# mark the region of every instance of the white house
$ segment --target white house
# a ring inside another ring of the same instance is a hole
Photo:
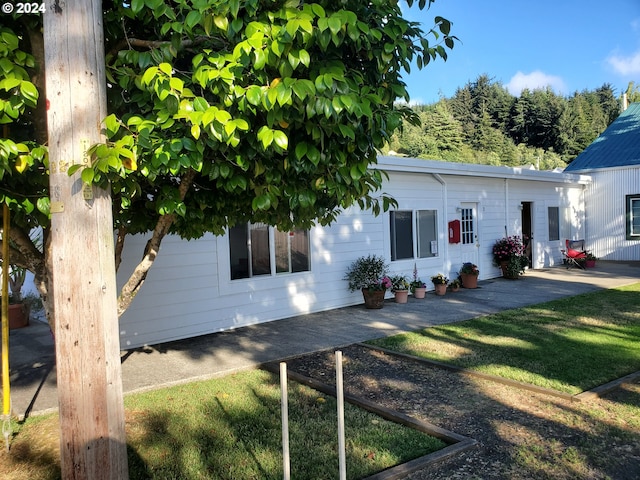
[[[585,206],[588,212],[586,219],[586,247],[598,257],[608,260],[622,261],[640,260],[640,103],[634,103],[629,106],[611,125],[566,168],[564,172],[588,174],[592,179],[585,193]]]
[[[585,192],[590,184],[590,177],[571,173],[540,171],[533,169],[460,164],[394,157],[380,157],[376,167],[386,170],[390,176],[383,189],[397,200],[399,208],[376,217],[369,212],[353,208],[346,211],[330,227],[315,227],[308,231],[282,232],[260,223],[235,227],[222,236],[208,235],[196,241],[185,241],[175,237],[164,238],[160,255],[147,276],[146,284],[120,320],[121,347],[126,349],[205,334],[297,315],[362,303],[362,294],[349,292],[343,277],[349,264],[359,256],[375,253],[387,259],[391,272],[411,276],[415,264],[420,277],[430,286],[429,277],[439,272],[454,277],[463,262],[470,261],[480,266],[480,280],[500,276],[500,270],[492,265],[491,249],[494,242],[505,235],[525,235],[531,239],[531,264],[534,269],[561,263],[564,238],[585,238]],[[137,261],[146,239],[143,235],[127,239],[118,281],[123,282]]]

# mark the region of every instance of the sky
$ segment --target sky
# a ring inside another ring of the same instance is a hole
[[[451,34],[459,38],[453,50],[448,50],[448,61],[439,59],[420,70],[416,67],[403,76],[413,104],[432,104],[442,96],[451,98],[457,89],[485,74],[495,82],[499,82],[517,97],[524,88],[532,89],[550,87],[558,94],[568,96],[577,91],[593,90],[607,83],[612,86],[617,96],[624,92],[631,80],[640,87],[640,0],[436,0],[429,10],[419,11],[416,0],[412,8],[403,5],[403,16],[409,20],[420,22],[425,32],[432,28],[434,16],[442,16],[452,22]]]

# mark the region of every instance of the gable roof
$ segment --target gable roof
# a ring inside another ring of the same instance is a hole
[[[566,167],[565,172],[586,171],[608,168],[623,167],[636,165],[640,167],[640,103],[633,103],[597,138],[579,155]]]

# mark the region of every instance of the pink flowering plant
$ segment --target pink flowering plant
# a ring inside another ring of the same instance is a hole
[[[506,274],[511,277],[516,277],[523,274],[525,267],[529,264],[528,259],[525,253],[525,249],[523,241],[520,236],[507,236],[497,241],[493,247],[493,261],[496,266],[500,266],[501,262],[507,262],[506,270]]]
[[[413,275],[413,279],[410,283],[410,289],[412,293],[415,293],[415,289],[420,288],[426,288],[426,284],[419,278],[416,264],[414,263]]]
[[[511,258],[524,256],[524,245],[521,237],[516,235],[517,236],[508,236],[501,239],[496,242],[493,247],[493,260],[498,267],[502,261],[509,261]]]
[[[374,255],[367,255],[369,256],[357,258],[349,267],[343,279],[348,281],[348,287],[350,291],[354,291],[363,289],[372,290],[386,290],[392,287],[391,279],[387,276],[388,267],[382,257]]]

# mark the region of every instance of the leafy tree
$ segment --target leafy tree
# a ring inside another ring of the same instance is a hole
[[[119,313],[124,311],[140,288],[166,234],[174,233],[184,238],[198,238],[206,232],[220,233],[228,226],[252,220],[288,228],[331,223],[342,208],[357,203],[378,213],[393,201],[377,194],[384,174],[366,167],[376,162],[376,153],[403,122],[417,120],[410,108],[394,106],[396,98],[409,99],[402,77],[414,59],[420,68],[439,57],[445,59],[456,38],[450,34],[450,21],[436,16],[434,28],[425,33],[417,23],[403,20],[398,2],[353,0],[304,2],[300,0],[134,0],[130,2],[104,2],[104,31],[110,114],[103,123],[108,142],[90,148],[90,165],[68,165],[70,174],[80,170],[83,181],[111,188],[117,241],[117,266],[126,234],[153,231],[141,261],[119,297]],[[4,16],[0,28],[0,67],[6,75],[0,82],[0,122],[6,126],[0,145],[0,200],[9,203],[13,214],[11,236],[18,247],[11,258],[35,273],[40,292],[46,302],[48,289],[47,267],[49,198],[47,184],[48,162],[44,139],[34,134],[41,111],[43,84],[36,71],[42,64],[42,39],[37,17]],[[45,248],[41,252],[27,241],[30,228],[42,227]],[[408,6],[429,7],[434,0],[407,0]]]
[[[640,102],[640,87],[633,82],[629,82],[627,86],[627,88],[624,93],[627,95],[627,101],[630,103]]]

